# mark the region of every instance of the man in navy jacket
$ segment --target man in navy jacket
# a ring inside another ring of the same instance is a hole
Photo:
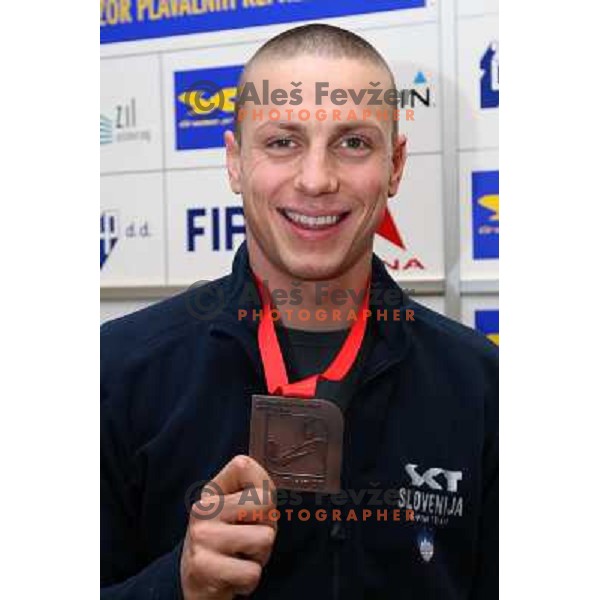
[[[239,593],[257,598],[492,598],[498,594],[498,476],[497,349],[482,336],[422,307],[405,296],[373,252],[373,240],[389,199],[398,191],[406,156],[406,138],[397,132],[397,121],[375,116],[365,97],[345,106],[317,94],[317,83],[326,79],[331,88],[360,90],[385,81],[385,89],[396,87],[389,68],[375,49],[355,34],[326,25],[309,25],[288,31],[265,44],[246,66],[241,83],[269,81],[272,89],[290,87],[290,77],[303,85],[302,105],[276,103],[262,108],[289,109],[288,119],[242,119],[243,102],[238,102],[236,133],[226,132],[227,166],[231,189],[243,196],[248,241],[239,249],[230,275],[102,327],[101,482],[102,596],[108,598],[230,598]],[[264,303],[259,280],[280,310],[275,336],[291,382],[322,372],[339,356],[356,324],[361,292],[366,292],[370,314],[358,353],[346,376],[336,383],[319,377],[315,395],[339,404],[344,420],[340,495],[277,491],[265,468],[248,456],[252,394],[269,394],[266,349],[257,342]],[[297,108],[326,113],[324,118],[298,119]],[[262,519],[276,507],[278,518]]]

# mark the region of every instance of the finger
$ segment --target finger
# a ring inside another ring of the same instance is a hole
[[[212,482],[214,486],[221,489],[223,494],[227,494],[234,493],[249,487],[254,487],[260,490],[266,489],[273,493],[275,486],[265,469],[256,461],[249,456],[241,455],[237,455],[213,478]]]
[[[223,520],[229,523],[246,524],[261,524],[270,526],[276,530],[278,521],[280,517],[280,513],[273,504],[257,506],[253,504],[249,505],[245,504],[234,507],[231,513],[226,514],[228,518]]]
[[[264,523],[275,527],[278,516],[276,512],[276,506],[274,497],[262,498],[263,494],[256,490],[244,490],[239,492],[225,496],[205,496],[193,505],[190,515],[202,521],[214,519],[229,523]]]
[[[212,524],[210,528],[205,528],[193,534],[194,542],[217,553],[238,558],[253,560],[263,566],[268,562],[276,536],[275,530],[271,526],[260,524],[232,524],[220,522]]]
[[[258,562],[229,556],[215,552],[211,549],[203,548],[194,556],[194,567],[197,583],[219,598],[218,592],[222,592],[224,597],[229,590],[237,594],[249,595],[257,588],[262,572],[262,567]]]
[[[266,524],[237,524],[230,527],[235,530],[235,537],[232,543],[238,557],[247,558],[259,563],[263,568],[268,563],[273,549],[277,533],[276,528]]]

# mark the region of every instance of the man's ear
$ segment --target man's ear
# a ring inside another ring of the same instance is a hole
[[[405,135],[401,134],[394,140],[394,146],[392,150],[392,170],[389,181],[388,190],[388,197],[396,196],[403,173],[404,167],[406,160],[407,139]]]
[[[241,194],[240,149],[240,147],[232,131],[224,132],[224,139],[226,150],[226,162],[230,186],[231,190],[236,194]]]

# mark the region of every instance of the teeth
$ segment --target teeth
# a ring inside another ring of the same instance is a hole
[[[336,224],[341,220],[342,216],[340,215],[327,215],[314,217],[291,211],[284,210],[285,215],[294,222],[310,228],[318,228],[331,226]]]

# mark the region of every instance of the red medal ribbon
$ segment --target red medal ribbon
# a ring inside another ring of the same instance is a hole
[[[314,398],[318,382],[322,380],[333,381],[340,381],[347,375],[355,361],[365,336],[370,287],[370,279],[367,284],[357,319],[351,328],[345,341],[337,355],[329,366],[323,373],[310,376],[293,383],[289,382],[284,360],[276,333],[272,313],[272,307],[269,293],[259,280],[255,278],[262,302],[262,314],[258,330],[258,343],[268,390],[270,394],[292,397]]]

